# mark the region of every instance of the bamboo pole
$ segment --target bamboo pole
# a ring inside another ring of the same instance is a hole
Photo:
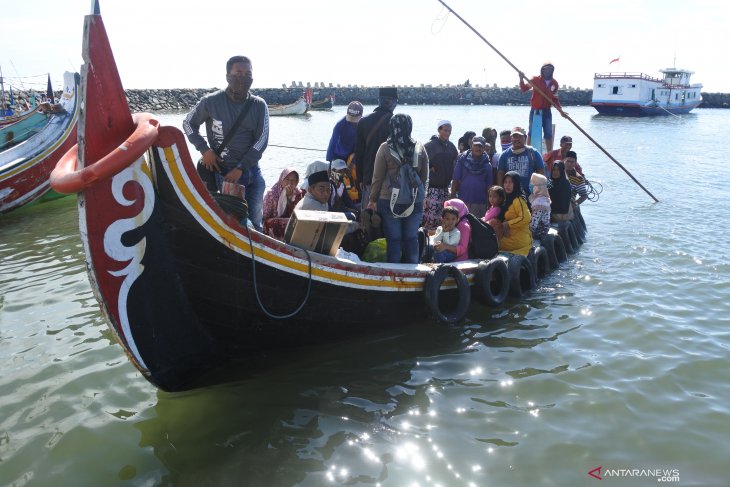
[[[491,48],[518,73],[521,79],[525,79],[532,88],[552,104],[552,99],[547,95],[542,87],[539,87],[534,84],[505,56],[480,33],[448,5],[442,0],[438,0],[445,8],[454,15],[480,38],[484,42]],[[619,167],[643,190],[656,202],[660,201],[634,177],[629,171],[592,137],[581,127],[565,112],[559,106],[555,105],[555,107],[563,117],[568,120],[612,161]]]

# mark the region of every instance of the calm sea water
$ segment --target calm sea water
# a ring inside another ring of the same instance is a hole
[[[725,152],[713,144],[730,123],[730,111],[702,110],[687,116],[647,120],[598,117],[589,107],[571,108],[569,114],[661,201],[656,204],[577,130],[557,116],[557,135],[570,134],[588,177],[604,186],[598,202],[583,204],[591,238],[576,257],[542,282],[529,297],[494,310],[474,305],[464,325],[446,329],[431,322],[290,353],[275,365],[256,371],[233,371],[231,384],[174,395],[157,391],[136,372],[108,332],[86,277],[74,197],[0,216],[0,486],[302,486],[345,485],[416,486],[581,486],[600,482],[587,474],[600,465],[603,480],[629,486],[655,485],[658,478],[646,470],[674,470],[676,486],[728,486],[730,450],[730,254],[723,208],[730,194],[720,171]],[[314,112],[311,116],[271,118],[271,145],[261,162],[269,185],[288,164],[301,169],[324,153],[305,149],[325,149],[335,122],[344,115],[344,106],[332,112]],[[526,107],[401,106],[398,110],[414,117],[414,136],[425,142],[443,117],[453,121],[455,141],[464,131],[526,124]],[[162,123],[180,125],[182,114],[160,114]]]

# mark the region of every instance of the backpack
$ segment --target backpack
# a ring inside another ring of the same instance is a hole
[[[414,208],[416,203],[422,203],[425,193],[425,187],[417,171],[419,146],[417,145],[414,151],[412,165],[404,162],[400,164],[398,173],[396,177],[388,176],[391,188],[390,207],[393,216],[397,218],[405,218],[412,214]],[[397,159],[401,158],[391,150],[391,154]]]
[[[471,227],[471,235],[468,250],[468,255],[470,259],[492,259],[498,252],[498,241],[494,230],[491,226],[469,212],[468,214],[461,218],[467,220]]]

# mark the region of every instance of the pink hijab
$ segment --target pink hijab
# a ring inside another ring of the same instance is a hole
[[[263,201],[263,219],[273,218],[281,216],[277,214],[277,207],[281,193],[284,189],[284,181],[287,176],[293,172],[298,173],[295,169],[288,167],[282,171],[278,181],[270,189],[266,194]]]
[[[460,232],[460,242],[457,247],[457,252],[455,261],[461,261],[468,260],[468,247],[471,235],[471,227],[467,219],[463,218],[468,214],[468,209],[465,203],[459,199],[451,199],[444,202],[444,207],[450,206],[455,208],[459,214],[459,221],[456,226]]]

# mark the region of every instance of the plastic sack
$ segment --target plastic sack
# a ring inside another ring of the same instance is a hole
[[[363,261],[374,263],[377,262],[387,262],[386,245],[386,238],[381,238],[370,242],[363,253],[362,258]]]

